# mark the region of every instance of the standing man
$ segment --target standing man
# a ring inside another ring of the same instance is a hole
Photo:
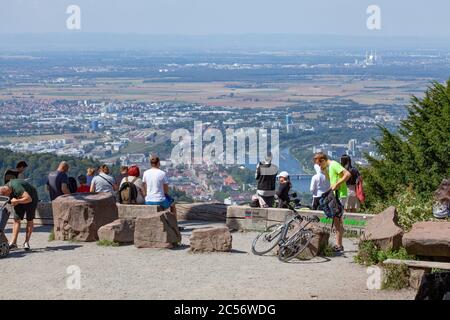
[[[69,165],[66,161],[62,161],[59,165],[56,171],[51,172],[48,176],[48,180],[46,185],[49,192],[51,201],[64,194],[71,194],[68,185],[68,178],[67,173],[69,170]]]
[[[272,159],[272,154],[269,152],[264,161],[258,163],[256,170],[255,177],[257,181],[257,193],[264,201],[268,207],[273,207],[274,197],[276,193],[275,189],[276,185],[276,179],[278,171],[278,167],[271,163]]]
[[[20,224],[24,217],[25,217],[27,221],[25,243],[24,241],[23,248],[27,251],[31,250],[29,243],[32,232],[33,232],[35,213],[38,203],[38,199],[37,190],[29,183],[21,179],[14,179],[9,181],[6,185],[0,188],[0,195],[10,198],[10,202],[14,209],[14,223],[13,227],[12,240],[9,245],[10,249],[17,249],[17,240],[20,229]]]
[[[335,192],[336,197],[340,200],[341,204],[345,207],[345,203],[348,193],[346,182],[351,176],[350,172],[343,167],[339,162],[330,159],[322,152],[318,152],[320,153],[316,153],[313,159],[315,164],[319,165],[322,171],[326,173],[330,182],[332,191]],[[343,224],[343,217],[342,216],[338,217],[333,217],[333,221],[336,228],[336,244],[333,248],[335,252],[339,252],[344,250],[342,242],[343,235],[344,231]]]
[[[28,166],[28,164],[24,161],[19,161],[17,164],[15,169],[7,169],[4,175],[4,182],[5,184],[9,182],[12,179],[25,179],[24,174],[24,172]]]

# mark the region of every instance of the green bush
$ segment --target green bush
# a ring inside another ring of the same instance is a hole
[[[409,278],[410,274],[408,266],[404,264],[398,265],[384,265],[385,276],[382,285],[382,289],[399,290],[405,288],[409,286]]]
[[[381,251],[383,250],[378,251],[377,258],[378,262],[382,262],[388,259],[410,260],[415,260],[415,256],[413,255],[408,254],[405,248],[401,247],[398,251],[391,250],[385,251]]]
[[[395,198],[392,200],[384,203],[380,202],[375,203],[368,210],[373,213],[379,213],[391,205],[395,206],[397,210],[399,221],[399,225],[406,231],[410,230],[414,223],[420,221],[426,221],[433,217],[432,212],[432,198],[425,199],[417,195],[411,188],[407,188],[406,190],[396,193]]]
[[[334,252],[333,247],[329,244],[323,245],[323,244],[319,247],[318,256],[325,257],[330,257],[334,256]]]
[[[48,237],[48,241],[50,242],[55,240],[55,236],[53,228]]]
[[[97,245],[102,246],[109,246],[116,247],[120,245],[118,242],[111,241],[107,240],[99,240],[98,242],[97,240]]]
[[[413,260],[415,260],[415,256],[408,254],[405,248],[402,247],[398,250],[380,250],[376,244],[372,241],[360,241],[358,248],[358,254],[354,258],[355,262],[367,266],[380,264],[387,259]]]
[[[367,266],[378,264],[379,260],[378,259],[378,253],[379,249],[373,241],[360,241],[359,245],[358,246],[358,253],[354,258],[355,262]]]

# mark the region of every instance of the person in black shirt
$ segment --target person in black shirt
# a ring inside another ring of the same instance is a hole
[[[277,191],[276,190],[276,194],[279,200],[278,207],[281,208],[287,208],[290,201],[289,193],[292,186],[291,182],[290,181],[288,172],[284,171],[278,175],[279,181],[279,187]]]
[[[59,165],[57,170],[52,172],[48,174],[48,180],[46,185],[49,192],[50,197],[51,201],[64,194],[70,194],[68,178],[67,173],[69,169],[69,164],[63,160]]]
[[[28,164],[24,161],[19,161],[17,164],[15,169],[7,169],[4,175],[4,184],[6,184],[12,179],[24,179],[24,172],[28,166]]]

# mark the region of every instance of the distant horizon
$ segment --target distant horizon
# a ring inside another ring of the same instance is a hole
[[[281,50],[358,50],[362,49],[385,50],[450,50],[450,36],[437,36],[433,37],[416,35],[394,36],[378,35],[369,36],[364,35],[324,34],[290,33],[257,33],[239,34],[225,33],[198,35],[180,34],[154,34],[134,32],[123,33],[103,32],[67,31],[63,32],[9,33],[0,33],[0,49],[8,51],[39,50],[77,50],[104,50],[108,51],[121,49],[130,50],[232,50],[268,50],[272,51]]]

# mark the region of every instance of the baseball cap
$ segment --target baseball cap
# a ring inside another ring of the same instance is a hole
[[[289,173],[287,171],[283,171],[281,172],[276,176],[278,177],[282,177],[286,178],[289,177]]]

